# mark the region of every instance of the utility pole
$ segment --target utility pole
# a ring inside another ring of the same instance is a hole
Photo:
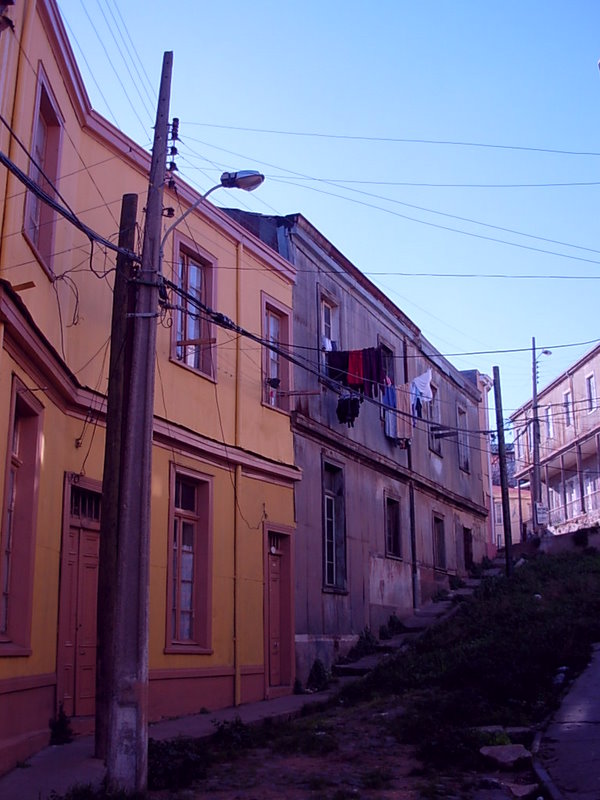
[[[501,490],[505,547],[506,571],[507,578],[511,576],[513,571],[512,556],[512,537],[506,461],[506,454],[503,417],[500,382],[499,368],[494,365],[493,370],[494,393],[496,413]]]
[[[148,612],[149,552],[155,365],[158,300],[158,274],[163,192],[165,180],[172,53],[167,51],[164,55],[156,120],[146,212],[141,266],[129,284],[134,295],[126,329],[126,350],[129,354],[124,376],[121,411],[116,413],[121,422],[119,448],[118,486],[109,488],[109,497],[118,499],[117,512],[111,523],[115,526],[113,564],[115,569],[109,609],[102,623],[112,620],[107,657],[111,663],[101,662],[101,674],[109,683],[100,689],[106,726],[100,729],[96,748],[105,753],[108,791],[145,792],[147,783]]]
[[[126,406],[125,395],[126,376],[131,372],[131,326],[134,295],[132,290],[133,262],[121,252],[117,255],[113,299],[105,449],[103,477],[97,611],[98,651],[96,681],[95,756],[105,759],[108,739],[110,704],[109,700],[112,690],[115,659],[114,639],[116,604],[114,579],[117,573],[119,549],[119,521],[123,425]],[[134,251],[138,195],[126,193],[122,201],[118,247]]]
[[[539,536],[540,532],[539,515],[539,508],[541,500],[540,469],[540,456],[539,452],[540,444],[540,433],[537,388],[537,369],[536,346],[535,337],[532,337],[532,389],[533,393],[532,402],[532,420],[533,456],[531,490],[533,523],[535,535]]]

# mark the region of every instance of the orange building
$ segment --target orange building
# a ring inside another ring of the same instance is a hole
[[[115,253],[105,243],[116,242],[123,194],[138,194],[137,222],[142,228],[150,155],[92,110],[54,0],[30,0],[6,9],[14,25],[0,32],[0,504],[0,773],[49,742],[49,721],[62,707],[78,729],[92,728],[95,702],[96,591]],[[294,485],[298,479],[285,392],[273,392],[272,385],[291,389],[288,363],[262,342],[290,345],[293,266],[208,202],[202,202],[166,240],[163,271],[174,287],[161,307],[157,344],[153,442],[150,561],[149,715],[151,719],[237,704],[291,691],[294,679],[293,588]],[[166,189],[164,203],[182,213],[200,198],[191,188],[176,180],[176,193]],[[251,339],[219,326],[201,307],[215,309],[255,336]],[[105,240],[93,242],[85,227]]]

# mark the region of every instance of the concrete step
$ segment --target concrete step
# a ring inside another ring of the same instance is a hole
[[[333,665],[332,672],[335,677],[361,677],[372,671],[381,661],[387,657],[385,654],[375,653],[364,657],[356,661],[345,664],[337,664]]]

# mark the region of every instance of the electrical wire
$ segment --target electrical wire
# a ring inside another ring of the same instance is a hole
[[[97,27],[94,23],[83,0],[79,0],[85,14],[106,56],[108,62],[128,102],[130,108],[134,114],[143,130],[146,131],[147,128],[146,123],[144,123],[138,113],[135,105],[132,101],[118,72],[110,56],[102,38],[99,33]],[[151,125],[153,121],[152,115],[150,115],[151,119]]]
[[[418,138],[383,137],[373,136],[362,136],[343,134],[330,134],[314,132],[304,132],[254,128],[199,122],[186,121],[187,125],[249,132],[275,134],[285,136],[307,137],[343,140],[399,143],[439,145],[461,147],[498,149],[505,150],[579,156],[600,156],[600,152],[590,151],[579,151],[489,143]]]
[[[35,195],[50,206],[58,213],[87,236],[92,241],[100,243],[106,247],[125,256],[136,263],[141,263],[141,259],[134,253],[118,246],[94,231],[86,225],[75,215],[68,209],[62,206],[58,203],[42,189],[0,150],[0,163],[9,169],[17,178],[22,183]]]
[[[305,189],[386,213],[399,218],[437,229],[455,233],[473,238],[496,243],[553,256],[587,263],[600,264],[600,260],[591,259],[525,244],[456,228],[451,226],[417,218],[376,204],[310,186],[302,186],[287,178],[280,178],[279,182]],[[474,220],[419,207],[389,198],[379,198],[386,201],[423,210],[427,213],[437,214],[465,221],[469,223],[513,233],[525,237],[592,252],[600,252],[591,248],[550,239]],[[192,139],[203,145],[243,158],[248,158],[242,154],[196,139]],[[255,158],[255,163],[272,167],[290,173],[294,176],[310,177]],[[357,190],[349,190],[374,197],[379,196]]]

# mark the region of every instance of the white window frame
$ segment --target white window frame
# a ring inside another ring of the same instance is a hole
[[[172,361],[200,375],[214,380],[216,376],[216,337],[214,325],[192,300],[196,299],[203,306],[213,307],[215,271],[216,261],[207,253],[180,235],[174,237],[174,250],[176,261],[173,267],[173,278],[185,296],[179,297],[173,328],[172,351]],[[192,291],[190,284],[190,266],[199,271],[202,277],[199,293]]]
[[[545,421],[546,438],[551,440],[554,436],[553,415],[552,405],[551,404],[547,406],[546,405],[544,413]]]
[[[467,420],[467,409],[463,406],[457,405],[457,434],[458,456],[459,468],[468,473],[470,469],[469,450],[469,440]]]
[[[262,300],[263,340],[272,344],[275,350],[265,344],[263,348],[262,381],[263,389],[262,403],[279,411],[288,412],[290,404],[291,378],[290,361],[283,356],[284,351],[291,349],[291,309],[264,293],[262,293]],[[277,318],[279,324],[278,341],[273,340],[270,321]]]
[[[335,349],[340,351],[340,312],[338,304],[333,301],[329,295],[321,292],[319,296],[319,347],[322,353],[321,363],[323,371],[327,373],[327,352]]]
[[[598,401],[596,391],[595,376],[593,372],[585,376],[586,392],[586,396],[588,409],[588,413],[592,413],[598,406]]]

